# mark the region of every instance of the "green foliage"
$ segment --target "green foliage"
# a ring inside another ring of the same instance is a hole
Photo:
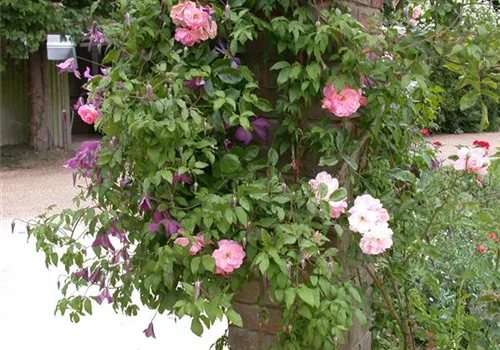
[[[424,344],[425,327],[436,326],[434,315],[462,309],[443,302],[438,310],[421,300],[423,279],[435,276],[428,259],[449,259],[449,254],[439,255],[435,247],[446,223],[454,223],[472,176],[448,170],[432,173],[434,152],[421,142],[419,126],[433,124],[441,90],[430,85],[429,42],[420,31],[401,37],[396,28],[370,33],[348,13],[340,1],[321,8],[305,1],[230,1],[229,11],[218,1],[210,1],[218,27],[218,36],[227,44],[205,41],[187,49],[173,39],[174,27],[169,16],[172,3],[153,0],[120,0],[112,22],[103,27],[110,47],[103,62],[110,65],[109,75],[92,78],[85,87],[95,96],[103,97],[97,127],[106,135],[101,143],[97,170],[81,169],[85,182],[76,201],[80,208],[44,217],[29,232],[46,256],[46,265],[64,265],[68,275],[61,288],[63,296],[56,311],[69,312],[73,322],[92,311],[85,291],[94,282],[112,290],[114,308],[132,316],[138,313],[138,301],[131,296],[137,292],[144,307],[192,319],[191,330],[198,335],[224,316],[237,326],[243,321],[232,306],[233,297],[247,281],[262,281],[271,300],[283,307],[280,347],[288,349],[336,349],[356,320],[365,325],[368,282],[358,277],[366,270],[374,276],[378,289],[373,296],[377,322],[373,325],[380,348],[407,348],[414,338]],[[380,257],[362,256],[359,249],[359,235],[350,232],[347,214],[333,220],[327,201],[317,202],[307,181],[324,169],[340,179],[342,188],[332,193],[332,200],[352,199],[367,192],[380,199],[391,214],[390,224],[394,231],[394,249]],[[331,82],[339,91],[345,84],[364,91],[368,102],[354,117],[339,119],[321,109],[322,88]],[[229,276],[217,274],[213,253],[221,239],[235,240],[245,248],[245,262]],[[478,334],[488,333],[477,317],[469,313],[466,318],[456,318],[434,331],[442,345],[460,330],[465,345],[470,346]],[[247,145],[233,138],[236,129],[258,132],[254,121],[263,115],[273,122],[271,139]],[[173,241],[181,236],[193,243],[200,234],[208,244],[195,254]],[[116,250],[94,242],[104,235],[127,236]],[[166,235],[163,225],[150,229],[158,220],[158,213],[168,211],[162,218],[167,229],[175,219],[183,229]],[[206,84],[196,89],[185,88],[184,81],[202,77]],[[87,281],[75,275],[82,267],[100,278]],[[360,76],[369,78],[371,88],[363,86]],[[142,200],[149,199],[152,209],[141,207]],[[477,326],[468,334],[465,321]],[[130,26],[122,20],[127,12],[131,16]],[[94,240],[93,250],[81,242]],[[460,288],[458,298],[470,299]],[[177,181],[181,173],[190,180]],[[493,220],[484,223],[484,230]]]

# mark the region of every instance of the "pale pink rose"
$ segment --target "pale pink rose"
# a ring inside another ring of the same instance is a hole
[[[365,233],[361,239],[360,243],[360,247],[363,253],[370,255],[375,255],[380,254],[384,252],[391,247],[393,243],[392,238],[393,232],[386,224],[382,224],[375,227],[371,230]]]
[[[390,217],[386,209],[381,204],[380,200],[374,198],[370,195],[358,196],[355,200],[354,205],[349,211],[350,215],[349,219],[350,231],[364,233],[372,229],[377,226],[385,224],[389,221]]]
[[[241,266],[246,255],[244,251],[243,247],[236,242],[231,240],[222,240],[218,242],[219,248],[212,253],[212,257],[214,258],[216,266],[216,274],[221,274],[225,275],[230,274]]]
[[[416,6],[413,10],[412,20],[413,19],[417,19],[421,16],[422,12],[422,7],[423,6],[420,5]]]
[[[479,147],[471,149],[467,147],[461,147],[457,152],[458,159],[454,163],[454,169],[459,171],[463,170],[481,175],[487,175],[487,169],[491,163],[491,161],[487,155],[486,149]]]
[[[190,47],[199,42],[200,40],[196,31],[183,28],[177,28],[174,36],[175,40],[180,42],[184,45]]]
[[[99,112],[97,110],[93,105],[86,104],[79,107],[78,112],[79,115],[84,122],[88,124],[92,124],[97,120],[99,116]]]
[[[186,26],[184,13],[187,6],[196,6],[195,2],[189,1],[187,2],[180,3],[172,7],[170,14],[170,16],[172,19],[173,23],[177,25]]]
[[[341,200],[343,201],[336,201],[338,202],[330,201],[329,204],[332,218],[335,219],[340,218],[341,214],[345,213],[346,209],[348,205],[346,199]]]
[[[196,6],[196,4],[192,2],[188,2],[184,8],[183,15],[185,26],[191,29],[194,29],[202,27],[209,21],[209,14]]]
[[[315,195],[316,200],[319,202],[322,200],[328,200],[333,193],[339,188],[339,184],[338,179],[334,178],[329,174],[324,171],[317,174],[315,179],[310,179],[309,183]],[[327,189],[327,193],[323,196],[321,195],[320,186],[321,184],[325,185]]]
[[[200,234],[195,236],[195,242],[191,243],[189,239],[185,237],[180,237],[174,240],[174,244],[177,244],[182,246],[185,247],[191,244],[191,246],[189,250],[190,255],[195,255],[206,245],[204,239],[203,235]]]
[[[413,18],[412,17],[409,21],[412,26],[414,26],[418,25],[419,21]]]
[[[345,85],[340,93],[336,92],[333,84],[329,84],[323,89],[324,98],[322,107],[328,110],[335,115],[339,117],[348,117],[355,113],[359,109],[361,105],[360,101],[362,97],[359,92]]]

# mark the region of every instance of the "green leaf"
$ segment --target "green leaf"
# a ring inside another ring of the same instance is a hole
[[[191,331],[198,336],[201,336],[203,333],[203,327],[199,319],[200,318],[193,318],[192,320],[191,327]]]
[[[118,58],[118,55],[119,53],[117,49],[111,49],[103,59],[102,62],[102,64],[106,64],[110,63],[114,61]]]
[[[350,168],[351,168],[356,171],[358,167],[357,163],[355,161],[351,156],[346,155],[341,157],[346,161]]]
[[[316,299],[313,290],[304,285],[301,285],[298,289],[298,294],[301,299],[306,303],[313,307],[315,307],[316,303]]]
[[[365,326],[367,324],[367,320],[366,316],[363,312],[363,311],[359,309],[355,309],[355,311],[354,312],[356,317],[361,325],[361,326]]]
[[[226,316],[231,323],[239,327],[243,327],[243,321],[240,314],[238,313],[233,309],[228,309],[226,312]]]
[[[92,315],[92,307],[91,300],[89,299],[85,299],[83,303],[84,309],[89,315]]]
[[[214,110],[218,110],[226,103],[226,99],[224,98],[219,98],[215,100],[213,106],[214,106]]]
[[[336,202],[341,201],[347,197],[347,193],[346,189],[342,188],[338,188],[340,189],[335,190],[330,197],[330,200]]]
[[[202,258],[202,263],[204,267],[207,271],[214,272],[215,270],[215,262],[213,257],[209,255],[204,255]]]
[[[293,304],[294,304],[296,295],[295,289],[289,288],[290,289],[286,289],[284,293],[285,300],[285,304],[288,310],[289,309],[290,309]]]
[[[236,155],[232,154],[226,154],[226,155],[222,157],[219,163],[220,164],[220,168],[223,173],[231,173],[237,171],[241,166],[239,159]]]
[[[290,63],[285,61],[281,61],[279,62],[278,62],[271,67],[270,70],[281,70],[285,68],[290,67]]]
[[[277,83],[278,85],[282,85],[288,81],[290,76],[291,69],[290,68],[286,68],[282,70],[281,70],[279,74],[277,79]]]
[[[220,72],[218,76],[220,80],[227,84],[233,85],[239,83],[243,78],[243,77],[240,71],[236,69],[232,68],[226,68]]]
[[[464,111],[465,110],[469,108],[470,108],[476,104],[478,100],[480,95],[476,92],[472,92],[465,94],[460,100],[460,110]]]
[[[243,208],[241,207],[236,207],[235,210],[238,220],[242,225],[246,227],[248,223],[248,218],[247,214]]]
[[[274,148],[270,148],[268,152],[268,159],[271,166],[276,166],[277,162],[278,164],[279,157],[278,153]]]
[[[194,257],[191,261],[191,270],[193,274],[196,274],[198,272],[201,261],[200,257]]]
[[[487,129],[489,125],[488,111],[488,107],[487,106],[483,101],[482,106],[482,116],[480,124],[480,131],[483,131]]]

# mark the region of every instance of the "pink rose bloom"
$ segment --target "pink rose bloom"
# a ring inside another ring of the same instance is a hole
[[[191,30],[183,28],[177,28],[174,36],[175,40],[180,42],[184,45],[190,47],[191,47],[195,44],[200,41],[200,39],[196,31]]]
[[[343,201],[333,202],[335,201],[330,201],[329,204],[332,218],[335,219],[340,218],[341,214],[345,213],[346,209],[348,205],[346,199],[341,200]]]
[[[380,200],[374,198],[370,195],[363,195],[357,197],[355,200],[354,205],[349,211],[350,215],[348,220],[350,225],[350,231],[356,232],[365,233],[377,226],[385,224],[389,221],[390,217],[386,209],[381,204]]]
[[[350,215],[348,219],[349,223],[349,229],[354,232],[364,233],[369,231],[377,226],[377,213],[373,211],[365,210],[367,211],[359,211],[351,212],[352,208],[349,211]]]
[[[204,239],[203,235],[199,234],[194,237],[195,241],[191,246],[189,251],[190,255],[195,255],[206,245]],[[174,240],[174,244],[176,244],[180,245],[184,247],[188,246],[191,243],[189,239],[185,237],[180,237]]]
[[[486,150],[483,148],[476,148],[470,149],[467,147],[461,147],[457,152],[458,159],[454,162],[454,169],[459,171],[463,170],[481,175],[487,175],[487,169],[491,163],[490,159],[486,154]]]
[[[241,266],[246,255],[244,251],[243,247],[236,242],[231,240],[222,240],[218,242],[219,248],[212,253],[212,257],[214,258],[216,266],[216,274],[221,274],[225,275],[230,274]]]
[[[180,3],[172,7],[170,14],[170,16],[172,19],[173,23],[177,25],[186,26],[184,13],[186,8],[189,6],[196,6],[194,2],[190,1],[187,2],[181,3]]]
[[[413,18],[412,17],[409,21],[412,26],[414,26],[418,25],[419,21]]]
[[[413,10],[412,20],[413,19],[417,19],[421,16],[422,12],[422,7],[423,6],[420,5],[416,6]]]
[[[392,238],[393,232],[386,224],[382,224],[365,233],[361,239],[360,243],[360,247],[363,253],[370,255],[377,255],[382,253],[389,249],[393,244]]]
[[[348,117],[355,113],[359,109],[361,105],[360,101],[362,97],[359,92],[345,85],[340,93],[337,93],[333,84],[329,84],[323,89],[324,98],[322,107],[328,110],[335,115],[339,117]]]
[[[97,110],[93,105],[86,104],[79,107],[78,112],[79,115],[84,122],[88,124],[92,124],[97,120],[99,116],[99,112]]]
[[[185,26],[191,29],[194,29],[202,27],[209,21],[209,14],[201,9],[197,7],[195,3],[190,1],[186,5],[183,12],[184,22]]]
[[[318,173],[315,179],[310,179],[309,183],[315,195],[316,200],[319,202],[322,200],[328,200],[333,193],[339,188],[339,183],[337,179],[332,177],[331,175],[324,171],[319,173]],[[326,185],[327,192],[323,198],[320,190],[320,185]]]

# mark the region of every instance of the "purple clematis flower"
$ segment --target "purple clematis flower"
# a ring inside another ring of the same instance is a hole
[[[227,50],[227,46],[225,40],[219,37],[217,45],[215,46],[213,50],[225,56],[226,57],[231,57],[230,53]],[[232,57],[231,66],[231,67],[235,69],[238,68],[241,63],[240,59],[236,57]]]
[[[83,76],[88,80],[92,79],[95,76],[91,75],[90,71],[90,68],[91,67],[87,66],[84,72]]]
[[[253,129],[258,136],[261,140],[266,141],[268,140],[268,135],[269,131],[270,123],[267,119],[263,118],[259,118],[250,123]],[[246,130],[242,127],[239,127],[235,133],[235,138],[240,141],[247,145],[253,140],[253,136],[252,132]]]
[[[73,275],[79,279],[82,279],[88,282],[89,280],[89,271],[88,267],[84,268],[83,268],[73,273]]]
[[[194,292],[194,299],[196,300],[200,296],[201,288],[201,283],[200,281],[196,281],[194,284],[195,291]]]
[[[155,333],[154,331],[154,327],[152,322],[150,322],[150,323],[146,329],[143,332],[147,338],[152,337],[156,339]]]
[[[151,209],[152,208],[149,196],[145,195],[144,195],[139,204],[139,210],[145,212],[149,212]]]
[[[90,178],[93,174],[97,174],[97,180],[99,183],[100,175],[100,170],[98,166],[97,167],[98,154],[100,147],[100,141],[86,141],[81,144],[80,149],[76,152],[75,156],[67,161],[62,167],[73,169],[73,182],[75,186],[76,180],[76,175],[79,174],[86,178]]]
[[[108,288],[105,288],[96,298],[97,302],[100,304],[102,304],[104,300],[108,300],[106,301],[110,304],[113,303],[114,300],[110,293]]]
[[[205,84],[205,80],[201,77],[197,77],[190,80],[186,80],[183,82],[183,86],[186,88],[194,90],[204,86]]]
[[[85,104],[85,102],[83,98],[81,97],[80,96],[74,105],[73,104],[73,109],[77,111],[78,111],[79,108]]]
[[[114,251],[115,249],[109,239],[109,232],[108,232],[103,235],[99,236],[97,236],[92,244],[92,248],[94,248],[100,246],[105,247],[109,249]]]
[[[119,187],[123,188],[124,187],[128,186],[131,182],[131,180],[126,178],[121,178],[123,179],[120,179],[119,183]]]
[[[233,57],[232,61],[231,62],[231,67],[235,69],[237,69],[241,64],[241,60],[237,57]]]
[[[173,176],[173,181],[172,179],[173,184],[177,184],[179,182],[186,184],[191,184],[192,182],[191,178],[188,176],[184,174],[175,173]]]
[[[106,38],[105,38],[103,33],[98,29],[97,25],[98,24],[94,21],[89,32],[85,33],[84,36],[89,38],[90,45],[89,46],[89,50],[94,45],[96,45],[100,51],[101,46],[107,43]]]
[[[125,232],[123,231],[118,231],[115,227],[111,227],[109,231],[108,230],[108,235],[110,235],[119,239],[121,243],[130,243]]]
[[[231,150],[234,146],[234,142],[228,139],[225,139],[224,141],[224,145],[228,153],[229,152],[231,151]]]
[[[94,283],[98,281],[101,275],[101,267],[97,267],[88,278],[87,282],[89,282]]]
[[[166,235],[170,235],[179,231],[180,223],[172,219],[168,211],[159,212],[157,209],[153,215],[153,223],[149,225],[148,229],[150,233],[154,234],[162,224],[164,226]]]
[[[73,57],[72,57],[57,65],[55,66],[59,68],[59,73],[72,72],[75,76],[76,78],[81,79],[81,76],[74,59]]]

